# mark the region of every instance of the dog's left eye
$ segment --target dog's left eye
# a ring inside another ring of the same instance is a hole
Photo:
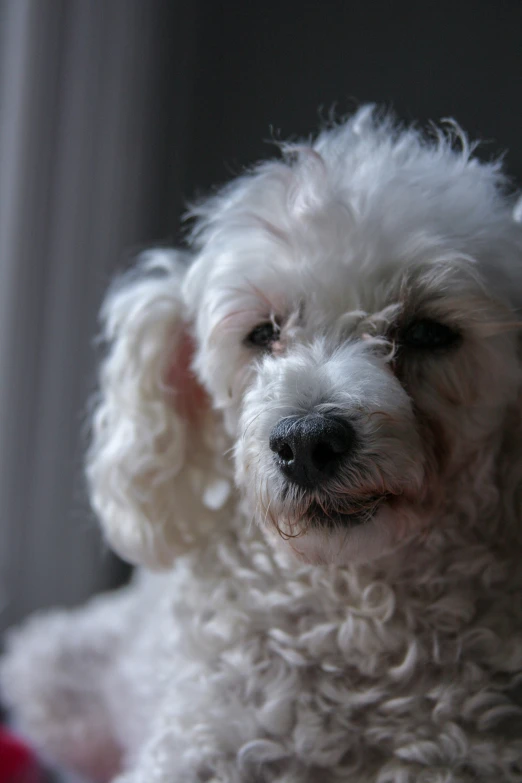
[[[265,322],[257,326],[250,332],[245,341],[248,345],[263,348],[268,348],[279,338],[279,327],[275,324],[271,322]]]
[[[401,338],[401,342],[403,346],[417,349],[428,350],[434,350],[448,348],[456,344],[460,339],[460,334],[446,325],[430,319],[424,319],[412,322],[403,332]]]

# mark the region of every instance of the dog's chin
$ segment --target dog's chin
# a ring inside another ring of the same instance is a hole
[[[332,565],[345,566],[372,562],[387,554],[400,544],[409,534],[422,527],[422,521],[414,510],[403,504],[399,507],[384,501],[377,506],[372,514],[365,512],[355,515],[348,515],[346,521],[341,514],[337,519],[330,517],[306,528],[300,535],[287,539],[283,544],[299,561],[315,565]]]
[[[340,511],[330,510],[326,511],[320,504],[314,501],[308,508],[302,522],[307,527],[320,528],[324,528],[328,531],[339,527],[345,529],[349,529],[363,525],[372,521],[380,508],[388,501],[392,499],[391,495],[382,494],[367,497],[362,501],[354,506],[350,511]]]

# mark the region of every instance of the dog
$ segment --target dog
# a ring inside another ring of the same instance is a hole
[[[125,559],[139,566],[131,585],[77,610],[45,613],[11,634],[1,671],[4,697],[37,747],[93,780],[128,783],[466,783],[473,781],[522,781],[522,531],[521,387],[522,227],[515,217],[515,198],[499,161],[481,163],[464,133],[454,124],[427,132],[400,124],[368,105],[308,142],[283,146],[281,158],[258,165],[191,209],[192,229],[185,250],[153,249],[111,288],[101,314],[107,351],[101,370],[86,468],[92,501],[107,541]]]

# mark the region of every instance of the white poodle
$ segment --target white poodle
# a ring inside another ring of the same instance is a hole
[[[94,780],[127,783],[429,783],[522,781],[522,508],[520,312],[522,305],[522,231],[499,163],[479,163],[463,134],[453,128],[426,137],[364,107],[347,122],[320,133],[314,142],[284,147],[283,159],[259,165],[195,208],[190,253],[154,250],[110,292],[102,313],[107,349],[87,468],[93,502],[108,541],[127,560],[144,565],[130,586],[80,609],[39,616],[11,636],[2,668],[3,693],[27,733],[44,751]]]

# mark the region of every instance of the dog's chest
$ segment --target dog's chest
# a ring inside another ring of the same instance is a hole
[[[417,743],[433,743],[433,756],[458,756],[468,744],[467,733],[483,732],[495,744],[518,709],[517,684],[522,667],[521,589],[501,583],[505,570],[492,559],[476,568],[465,567],[466,579],[451,565],[444,580],[425,569],[424,577],[408,575],[392,584],[368,570],[302,568],[291,571],[277,563],[261,541],[241,544],[231,539],[179,563],[174,573],[158,579],[158,602],[126,664],[128,672],[149,670],[145,694],[138,697],[148,714],[144,724],[166,701],[189,733],[203,731],[229,754],[260,740],[278,744],[309,767],[356,763],[360,753],[380,767],[385,757],[415,755]],[[522,731],[514,727],[517,744]]]

